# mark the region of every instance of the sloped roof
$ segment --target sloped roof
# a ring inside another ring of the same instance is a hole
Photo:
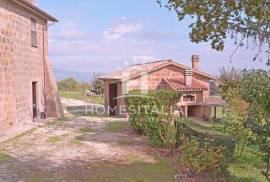
[[[54,17],[46,12],[42,10],[36,6],[30,3],[25,0],[12,0],[12,1],[21,6],[38,15],[50,21],[54,22],[58,22],[58,20]]]
[[[192,84],[189,86],[185,84],[184,78],[163,78],[163,81],[169,85],[173,90],[182,91],[200,91],[209,89],[203,84],[201,83],[196,79],[194,77],[192,80]]]
[[[217,79],[216,77],[204,72],[200,71],[193,70],[193,69],[182,64],[177,63],[171,60],[163,60],[159,61],[156,61],[143,64],[136,64],[126,68],[125,69],[116,71],[112,73],[101,76],[100,79],[107,80],[105,79],[123,80],[121,81],[131,79],[141,76],[144,73],[148,73],[153,72],[157,70],[165,67],[171,65],[175,65],[173,66],[179,67],[183,69],[192,69],[193,72],[211,79],[215,80]]]

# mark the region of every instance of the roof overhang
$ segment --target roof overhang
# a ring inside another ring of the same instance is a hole
[[[112,79],[110,80],[118,79],[122,81],[123,82],[127,82],[127,81],[135,79],[139,77],[144,76],[151,73],[161,69],[168,66],[174,66],[183,69],[190,69],[190,68],[182,64],[180,64],[172,60],[164,60],[162,61],[167,61],[165,63],[155,67],[152,69],[142,73],[136,73],[127,77],[121,78],[116,78],[102,77],[99,79],[108,80]],[[200,71],[199,71],[192,69],[192,72],[198,74],[207,78],[211,80],[217,80],[217,77],[214,76],[204,72]]]
[[[35,14],[47,20],[54,22],[58,22],[58,20],[54,17],[37,7],[30,3],[24,0],[10,0],[17,4],[21,6]]]

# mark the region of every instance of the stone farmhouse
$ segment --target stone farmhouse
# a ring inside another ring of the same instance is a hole
[[[124,95],[131,91],[138,90],[148,90],[169,89],[179,91],[184,94],[178,104],[180,111],[187,117],[194,117],[204,119],[210,119],[211,113],[211,107],[221,106],[224,104],[222,100],[216,97],[210,97],[210,81],[217,81],[216,77],[207,73],[200,71],[200,61],[198,55],[192,55],[192,68],[189,67],[170,60],[158,61],[142,64],[133,65],[121,71],[116,71],[110,74],[105,75],[100,78],[105,81],[105,108],[108,114],[113,115],[126,115]]]
[[[59,95],[58,95],[56,83],[53,75],[53,71],[48,56],[48,30],[49,22],[57,22],[57,19],[40,9],[35,4],[35,0],[0,0],[0,133],[4,132],[13,127],[18,127],[48,117],[63,117],[63,112]]]

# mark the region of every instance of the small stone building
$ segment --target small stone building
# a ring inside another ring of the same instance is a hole
[[[178,103],[179,109],[185,116],[192,117],[210,119],[211,115],[211,106],[206,102],[210,96],[210,81],[217,81],[216,77],[204,72],[200,71],[200,61],[198,55],[192,55],[192,68],[189,67],[170,60],[159,61],[142,64],[133,65],[121,71],[117,71],[107,75],[102,76],[100,79],[104,80],[105,84],[105,107],[107,114],[114,115],[126,115],[124,95],[131,91],[138,90],[144,91],[151,90],[166,89],[175,90],[183,93],[183,95]]]
[[[48,28],[49,22],[57,22],[57,19],[38,8],[35,4],[35,0],[0,0],[0,133],[5,131],[11,127],[15,127],[43,119],[47,117],[63,117],[63,111],[58,93],[57,88],[52,69],[48,56]]]

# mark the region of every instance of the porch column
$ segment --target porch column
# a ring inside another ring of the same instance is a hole
[[[185,117],[188,117],[188,106],[186,104],[185,109]]]

